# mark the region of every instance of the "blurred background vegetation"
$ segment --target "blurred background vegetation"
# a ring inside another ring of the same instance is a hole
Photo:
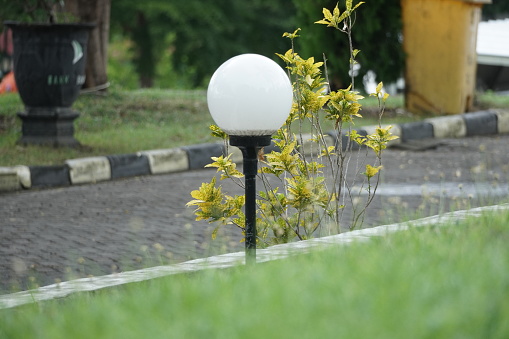
[[[93,9],[97,7],[91,3],[111,4],[108,39],[108,61],[107,75],[110,85],[107,96],[98,91],[81,96],[73,107],[82,113],[76,124],[76,136],[86,147],[51,152],[35,147],[15,146],[21,132],[21,122],[15,116],[23,106],[18,95],[3,95],[0,101],[0,164],[4,166],[20,164],[54,164],[72,158],[108,154],[130,153],[145,149],[165,148],[212,141],[208,128],[212,121],[207,109],[204,90],[214,70],[227,59],[240,53],[258,53],[268,56],[281,63],[275,53],[283,53],[291,47],[289,39],[281,37],[284,32],[292,32],[299,27],[301,37],[295,41],[296,50],[305,58],[313,56],[320,61],[326,55],[330,82],[335,89],[349,84],[347,37],[334,30],[313,23],[323,17],[322,8],[334,8],[337,0],[252,0],[248,1],[228,0],[203,1],[197,0],[66,0],[65,4],[82,3]],[[353,46],[361,51],[357,58],[361,65],[356,81],[358,85],[368,69],[377,73],[377,81],[383,80],[387,84],[403,76],[404,58],[401,43],[401,17],[400,0],[365,0],[366,4],[359,9],[353,31]],[[416,118],[403,114],[403,96],[390,96],[384,116],[392,123],[403,123]],[[509,1],[493,0],[493,4],[482,7],[485,19],[509,16]],[[509,97],[485,93],[478,98],[479,108],[509,107]],[[0,21],[11,19],[22,20],[23,13],[12,12],[14,0],[0,0]],[[359,124],[373,124],[378,112],[377,103],[367,98],[363,103],[363,120]],[[41,0],[15,0],[35,3]],[[344,9],[344,0],[338,3]]]
[[[313,23],[322,18],[322,7],[333,8],[337,2],[333,0],[257,0],[249,1],[223,0],[208,2],[193,0],[180,0],[172,1],[150,0],[142,2],[134,0],[112,1],[110,52],[108,68],[110,82],[129,88],[145,87],[178,88],[196,88],[205,87],[212,73],[222,62],[235,55],[243,53],[259,53],[277,59],[275,53],[283,53],[290,48],[289,40],[282,38],[282,32],[292,32],[298,27],[302,28],[301,39],[297,40],[296,50],[304,57],[326,58],[331,81],[334,87],[341,87],[349,83],[348,65],[349,55],[346,37],[333,30],[328,30]],[[367,4],[358,12],[353,37],[355,48],[361,49],[358,59],[363,66],[357,76],[361,77],[369,70],[374,70],[381,80],[392,82],[402,75],[403,63],[403,53],[401,47],[401,20],[399,0],[366,0]]]
[[[328,61],[329,73],[335,75],[330,79],[337,88],[349,83],[348,65],[349,55],[346,36],[341,36],[337,31],[325,29],[313,23],[322,18],[322,8],[333,8],[337,2],[333,0],[310,1],[306,0],[258,0],[250,1],[222,0],[211,2],[187,0],[168,1],[152,0],[141,2],[134,0],[112,1],[109,76],[111,81],[131,87],[160,87],[185,88],[204,87],[213,71],[223,62],[232,56],[243,53],[256,53],[275,57],[274,52],[283,53],[290,48],[289,40],[281,38],[284,31],[292,32],[298,27],[302,27],[301,38],[297,42],[297,50],[302,56],[322,59],[324,53]],[[362,51],[358,57],[362,66],[357,76],[362,77],[369,68],[386,81],[394,81],[401,75],[403,64],[403,54],[401,48],[401,20],[399,0],[366,0],[367,4],[358,13],[353,37],[354,46]]]
[[[228,0],[203,1],[199,0],[30,0],[0,0],[0,20],[21,20],[27,16],[25,12],[49,3],[62,8],[82,20],[108,20],[107,13],[97,14],[105,8],[110,14],[105,39],[108,45],[107,76],[111,84],[126,89],[148,88],[152,87],[178,89],[205,88],[213,71],[228,58],[243,53],[257,53],[268,56],[279,62],[274,53],[283,53],[290,48],[290,41],[282,37],[283,32],[292,32],[297,28],[302,28],[301,38],[296,41],[296,51],[306,58],[313,56],[319,61],[326,57],[330,83],[333,88],[343,88],[349,84],[349,55],[346,36],[334,30],[325,28],[313,23],[322,18],[322,7],[333,9],[338,0],[252,0],[248,1]],[[365,4],[356,14],[352,40],[355,48],[362,51],[357,58],[361,66],[356,73],[358,84],[369,69],[375,72],[377,77],[376,82],[383,80],[387,84],[395,81],[402,76],[404,65],[404,54],[402,50],[402,26],[400,0],[364,0]],[[483,17],[487,19],[509,16],[509,2],[505,0],[493,0],[493,4],[483,6]],[[340,0],[339,7],[344,9],[344,0]]]
[[[111,15],[108,75],[111,82],[132,89],[142,87],[181,88],[205,88],[213,71],[223,62],[234,55],[245,53],[259,53],[277,59],[273,54],[284,52],[290,48],[289,40],[281,37],[283,32],[292,32],[298,27],[302,28],[301,38],[296,41],[296,50],[304,57],[326,58],[332,87],[342,87],[349,83],[347,38],[336,31],[315,25],[314,22],[322,18],[322,7],[331,9],[337,4],[337,0],[254,0],[250,1],[222,0],[207,2],[196,0],[147,0],[142,2],[135,0],[111,1]],[[401,31],[402,27],[400,0],[365,0],[366,4],[358,11],[353,36],[354,47],[361,50],[357,60],[362,66],[357,75],[360,80],[369,69],[377,73],[377,81],[392,82],[401,77],[404,65]],[[483,13],[485,19],[507,16],[509,12],[509,2],[502,0],[493,0],[493,4],[484,6]]]
[[[190,0],[149,0],[145,1],[131,0],[111,1],[109,78],[112,83],[119,83],[126,87],[196,88],[205,86],[213,72],[222,62],[235,55],[243,53],[257,53],[269,56],[289,48],[288,42],[281,37],[283,32],[295,29],[296,7],[289,0],[255,0],[249,1],[227,0],[206,1]]]

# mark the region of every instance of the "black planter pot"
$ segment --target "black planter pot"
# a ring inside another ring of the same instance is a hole
[[[18,143],[25,144],[32,144],[74,147],[80,144],[74,137],[74,120],[79,116],[78,112],[72,110],[71,106],[77,98],[81,87],[85,80],[85,70],[88,38],[90,30],[95,24],[30,24],[8,21],[3,24],[12,29],[14,50],[13,57],[15,79],[20,96],[25,106],[25,111],[18,114],[22,121],[22,136]]]

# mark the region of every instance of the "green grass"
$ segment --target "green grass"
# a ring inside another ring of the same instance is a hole
[[[64,299],[0,311],[0,338],[228,338],[490,338],[509,338],[509,223],[509,212],[488,215],[451,226],[418,228],[346,247],[339,247],[251,267],[239,267],[164,278],[91,293],[80,294]]]
[[[23,105],[17,93],[0,96],[0,166],[31,165],[45,165],[62,164],[66,159],[103,155],[132,153],[143,150],[168,148],[201,143],[219,141],[211,136],[208,126],[213,123],[206,102],[206,94],[204,90],[164,90],[156,89],[127,91],[112,87],[106,96],[88,95],[81,95],[72,107],[82,114],[75,122],[75,136],[84,147],[75,149],[34,146],[23,147],[15,144],[21,134],[21,123],[15,114],[23,109]],[[370,98],[366,98],[366,118],[357,120],[357,126],[376,124],[376,116],[372,114],[377,102]],[[401,98],[389,98],[388,107],[388,115],[393,123],[406,122],[410,117],[393,115],[394,108],[401,105]],[[325,130],[333,129],[331,122],[323,124]]]
[[[106,96],[82,95],[72,107],[82,114],[75,122],[76,137],[84,147],[76,149],[31,146],[27,147],[16,146],[16,142],[20,136],[21,124],[16,117],[16,113],[24,108],[17,95],[7,95],[0,97],[0,166],[10,166],[19,164],[34,165],[59,164],[68,159],[99,155],[131,153],[143,150],[169,148],[191,144],[215,141],[211,135],[208,127],[212,122],[206,103],[204,91],[185,91],[153,90],[119,91],[113,90]]]
[[[478,97],[478,104],[482,109],[493,108],[505,108],[505,109],[509,108],[509,95],[500,95],[490,91],[489,91],[477,96]]]
[[[208,126],[213,123],[207,107],[205,90],[166,90],[156,89],[127,91],[112,86],[107,95],[101,96],[90,94],[80,96],[72,108],[82,113],[75,123],[76,137],[84,147],[73,149],[32,146],[26,147],[15,145],[21,134],[21,123],[15,114],[23,109],[23,105],[17,94],[0,95],[0,166],[62,164],[66,159],[103,155],[132,153],[143,150],[167,148],[218,141],[210,135]],[[386,105],[387,109],[382,123],[397,124],[422,119],[400,112],[404,104],[402,96],[389,97]],[[355,127],[377,124],[378,104],[376,98],[367,96],[363,101],[363,119],[356,119]],[[509,107],[509,99],[490,93],[480,96],[483,107]],[[331,122],[324,122],[323,131],[333,130]]]

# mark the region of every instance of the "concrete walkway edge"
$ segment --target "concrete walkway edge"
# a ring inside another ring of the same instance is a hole
[[[13,293],[0,296],[0,309],[11,308],[27,304],[65,297],[71,294],[79,292],[95,291],[100,289],[153,279],[182,273],[195,272],[206,269],[223,268],[228,268],[244,264],[245,252],[238,252],[193,260],[173,265],[159,266],[133,271],[112,274],[98,277],[84,278],[64,282],[50,285],[27,291]],[[509,210],[509,204],[502,204],[452,212],[411,221],[363,229],[320,238],[272,246],[268,248],[257,250],[257,262],[264,262],[287,258],[291,256],[338,245],[347,245],[355,241],[367,241],[373,237],[386,235],[413,227],[455,225],[461,219],[480,217],[483,213]]]
[[[0,193],[25,189],[36,188],[63,187],[72,185],[91,184],[101,181],[145,175],[160,174],[200,169],[211,162],[210,157],[219,156],[225,153],[225,146],[221,143],[207,143],[171,149],[141,151],[134,154],[130,154],[103,156],[66,160],[63,165],[49,166],[28,166],[0,167]],[[491,135],[509,133],[509,111],[495,110],[487,110],[459,115],[438,117],[416,122],[394,125],[391,132],[400,138],[390,142],[389,146],[419,139],[442,138],[457,138],[482,135]],[[342,144],[346,145],[347,135],[338,136],[335,132],[329,132],[325,137],[327,142],[336,145],[339,137],[343,138]],[[363,126],[356,130],[360,135],[373,134],[378,126]],[[311,148],[313,135],[306,135],[302,145],[305,155]],[[243,158],[238,148],[232,147],[234,162],[240,162]]]

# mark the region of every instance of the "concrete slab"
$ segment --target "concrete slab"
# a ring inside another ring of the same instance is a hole
[[[189,166],[189,160],[187,154],[183,149],[176,148],[174,149],[164,149],[145,151],[139,152],[140,154],[145,155],[148,159],[150,167],[151,174],[159,174],[176,172],[188,170]]]
[[[455,116],[448,116],[426,119],[425,122],[429,122],[433,125],[434,135],[435,138],[458,138],[466,136],[466,124],[464,118],[461,116],[457,115]]]
[[[12,191],[19,190],[21,187],[17,172],[13,167],[0,167],[0,191]]]
[[[18,178],[22,187],[27,189],[32,187],[31,186],[31,179],[30,170],[28,166],[19,165],[14,167],[18,175]]]
[[[498,133],[509,133],[509,110],[496,110],[497,120],[497,125]]]
[[[93,183],[97,182],[111,179],[111,174],[110,163],[106,157],[100,156],[102,157],[93,157],[83,158],[68,160],[65,162],[69,168],[70,178],[72,184],[78,184]]]

